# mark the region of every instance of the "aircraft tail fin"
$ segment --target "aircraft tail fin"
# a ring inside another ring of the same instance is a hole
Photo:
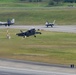
[[[49,23],[47,20],[45,24],[48,25]]]
[[[54,19],[53,24],[55,24],[55,20]]]
[[[20,30],[21,33],[24,33],[22,32],[24,31]]]
[[[11,23],[15,23],[15,19],[13,19],[12,18]]]

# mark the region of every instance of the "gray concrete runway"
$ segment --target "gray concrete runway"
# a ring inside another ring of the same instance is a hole
[[[20,60],[22,61],[18,60],[14,60],[10,59],[11,60],[4,59],[0,59],[0,75],[76,75],[76,68],[72,68],[68,67],[69,68],[62,67],[58,67],[52,66],[48,64],[33,62],[28,61],[24,61]]]
[[[2,69],[0,65],[0,75],[74,75],[76,74],[64,73],[60,72],[62,73],[59,72],[55,72],[49,71],[51,72],[47,71],[41,71],[28,69],[22,69],[16,68],[6,67],[2,67]]]
[[[34,27],[35,29],[39,29],[48,31],[52,31],[63,32],[67,32],[76,33],[76,25],[71,25],[65,26],[67,25],[61,26],[59,26],[57,25],[52,28],[50,27],[47,28],[47,27],[43,25],[41,26],[35,26],[31,25],[33,26],[11,26],[10,28],[25,29],[30,29]]]
[[[52,28],[50,27],[47,28],[45,25],[37,25],[39,26],[31,25],[32,26],[28,25],[24,26],[25,25],[13,25],[8,28],[19,29],[29,29],[33,28],[38,29],[49,31],[64,32],[76,33],[76,25],[67,25],[59,26],[57,25]],[[0,26],[0,28],[6,28],[8,27],[3,26]]]
[[[48,71],[38,70],[28,69],[16,68],[10,67],[6,67],[0,66],[0,75],[76,75],[76,74],[72,74],[68,73],[58,72]]]
[[[57,25],[52,28],[50,27],[47,28],[47,27],[43,25],[41,26],[35,26],[31,25],[33,26],[13,26],[9,27],[12,28],[25,29],[30,29],[34,27],[35,29],[39,29],[48,31],[52,31],[63,32],[67,32],[76,33],[76,25],[72,25],[64,26],[66,25],[62,26],[57,26]]]

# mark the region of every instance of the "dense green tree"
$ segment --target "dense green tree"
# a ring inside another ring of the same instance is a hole
[[[42,2],[42,0],[31,0],[34,2]]]
[[[76,2],[76,0],[64,0],[64,2],[70,2],[71,3]]]
[[[58,4],[61,2],[65,1],[63,0],[52,0],[54,1]]]
[[[49,5],[54,5],[55,4],[53,0],[49,0],[49,4],[48,2]]]
[[[58,4],[62,2],[67,2],[71,3],[76,2],[76,0],[19,0],[19,1],[32,2],[48,2],[49,6],[50,5]]]
[[[38,0],[38,2],[44,2],[44,0]]]
[[[64,1],[62,0],[49,0],[49,3],[47,4],[52,5],[58,5]]]
[[[22,1],[27,1],[25,0],[19,0]]]
[[[32,2],[32,0],[29,0],[29,2]]]

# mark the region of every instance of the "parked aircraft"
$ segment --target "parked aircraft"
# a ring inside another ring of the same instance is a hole
[[[11,25],[15,23],[15,19],[9,20],[8,18],[7,22],[1,22],[0,20],[0,25],[10,26]]]
[[[50,24],[47,20],[46,24],[47,28],[49,26],[53,27],[55,23],[55,19],[52,24],[51,22]]]
[[[41,34],[41,32],[36,32],[35,28],[28,30],[25,32],[24,32],[21,30],[20,29],[21,33],[18,33],[15,35],[22,36],[23,38],[28,37],[34,35],[35,38],[36,36],[36,34]]]

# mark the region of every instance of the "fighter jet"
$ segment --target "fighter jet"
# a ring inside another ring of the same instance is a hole
[[[7,22],[1,22],[0,20],[0,25],[10,26],[11,25],[15,23],[15,19],[9,20],[8,18]]]
[[[53,22],[54,23],[49,23],[47,20],[46,23],[45,23],[47,27],[49,26],[53,27],[55,23],[55,19]]]
[[[34,35],[35,38],[36,36],[36,34],[41,34],[41,32],[36,32],[36,31],[33,27],[33,29],[28,30],[24,32],[21,30],[20,29],[21,33],[18,33],[15,35],[22,36],[23,38],[28,37]]]

